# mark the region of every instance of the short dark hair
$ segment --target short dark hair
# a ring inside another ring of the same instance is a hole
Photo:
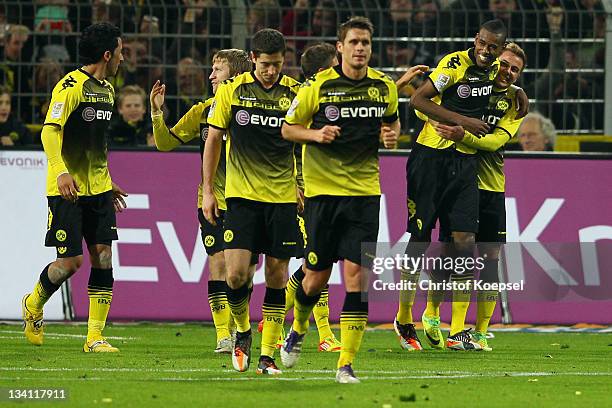
[[[118,45],[118,39],[121,35],[120,29],[116,26],[106,22],[92,24],[84,29],[81,35],[79,46],[79,60],[83,65],[97,64],[102,58],[106,51],[114,52]]]
[[[336,57],[336,48],[332,45],[328,43],[318,43],[307,48],[301,56],[301,66],[303,73],[306,78],[313,76],[321,69],[331,68],[334,57]]]
[[[507,35],[507,30],[506,26],[502,20],[498,19],[493,19],[495,20],[490,20],[483,23],[480,27],[480,29],[484,29],[488,31],[497,35],[501,36],[502,42],[505,42]]]
[[[366,17],[360,16],[354,16],[347,21],[341,24],[338,29],[338,41],[343,42],[346,36],[347,32],[351,29],[361,29],[369,31],[371,36],[373,35],[374,31],[374,26],[370,20]]]
[[[286,50],[286,46],[285,39],[282,33],[274,29],[266,28],[260,30],[253,35],[251,49],[256,57],[263,53],[268,54],[280,53],[284,54]]]
[[[232,77],[241,73],[250,71],[252,68],[252,63],[249,58],[247,53],[243,50],[232,48],[234,49],[224,49],[219,51],[214,54],[212,59],[213,63],[217,60],[226,60],[229,67],[230,75]]]

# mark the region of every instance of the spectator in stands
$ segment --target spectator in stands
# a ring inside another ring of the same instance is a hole
[[[287,36],[294,36],[298,27],[306,27],[309,23],[309,16],[310,0],[295,0],[292,7],[285,12],[282,18],[281,29],[280,31]]]
[[[280,6],[277,0],[255,0],[249,8],[247,16],[247,23],[250,35],[262,29],[267,28],[280,29],[281,21],[281,11]]]
[[[230,19],[226,14],[227,10],[224,8],[219,8],[215,0],[182,0],[186,7],[178,30],[178,34],[188,35],[188,37],[179,37],[175,39],[167,53],[168,57],[170,63],[175,63],[184,58],[191,58],[201,62],[205,61],[208,54],[212,49],[221,47],[225,42],[218,37],[227,27],[226,25]]]
[[[562,40],[562,26],[565,14],[561,7],[553,7],[548,10],[546,17],[550,39],[549,60],[544,72],[533,81],[525,86],[527,94],[536,99],[534,109],[551,119],[557,128],[564,129],[587,128],[591,127],[592,117],[591,106],[578,103],[556,103],[561,99],[581,99],[593,97],[593,86],[582,73],[567,73],[566,69],[576,69],[581,67],[578,59],[576,47],[566,47]]]
[[[60,64],[52,58],[44,57],[37,64],[34,69],[34,73],[31,80],[31,89],[33,94],[30,100],[30,105],[26,112],[22,112],[22,116],[30,123],[37,124],[43,124],[50,102],[50,96],[54,86],[64,76],[64,72]]]
[[[525,117],[518,131],[518,141],[523,151],[552,151],[554,148],[556,137],[556,129],[552,122],[547,118],[536,112],[532,112]]]
[[[3,46],[0,50],[0,85],[7,87],[12,96],[12,108],[15,113],[20,113],[25,102],[18,94],[29,92],[28,80],[31,76],[31,68],[25,64],[31,60],[31,55],[24,54],[24,48],[30,37],[30,29],[23,25],[7,25],[5,28]]]
[[[160,32],[159,21],[158,17],[151,15],[143,15],[140,22],[139,29],[140,37],[146,46],[145,53],[149,55],[162,55],[163,51],[163,47],[162,42],[159,36]]]
[[[152,125],[150,119],[146,113],[146,95],[144,90],[138,86],[132,85],[127,85],[119,93],[117,99],[117,109],[119,114],[114,114],[106,134],[108,145],[112,147],[146,145],[151,146],[155,145],[152,133]]]
[[[169,90],[168,94],[177,96],[177,100],[171,101],[175,103],[168,103],[171,113],[169,121],[175,123],[196,103],[203,100],[207,94],[207,84],[205,72],[202,65],[197,61],[192,58],[182,58],[177,65],[176,74],[176,83],[168,85]]]
[[[144,89],[154,83],[158,80],[163,81],[164,76],[162,60],[156,56],[146,55],[139,60],[139,66],[135,73],[135,84]]]
[[[9,89],[5,87],[0,87],[0,147],[9,146],[20,146],[30,144],[32,143],[32,138],[30,132],[16,116],[11,114],[11,95]]]

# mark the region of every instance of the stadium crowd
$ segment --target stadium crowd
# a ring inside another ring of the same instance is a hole
[[[421,64],[433,67],[445,53],[469,44],[480,23],[491,18],[502,19],[510,29],[509,39],[524,47],[528,58],[528,66],[519,83],[532,101],[531,109],[550,119],[547,123],[566,134],[603,133],[603,86],[598,86],[604,79],[606,17],[600,0],[359,0],[253,0],[245,2],[244,35],[248,38],[263,27],[279,29],[288,39],[285,73],[300,80],[299,59],[304,49],[313,42],[322,40],[335,44],[335,30],[339,23],[356,14],[368,16],[379,29],[374,36],[372,64],[397,79],[408,67]],[[109,146],[153,146],[150,118],[146,111],[146,94],[158,79],[167,84],[166,121],[174,124],[194,103],[206,99],[211,93],[208,79],[211,57],[218,49],[230,48],[239,13],[230,9],[227,0],[161,0],[137,1],[95,0],[91,3],[80,0],[40,0],[29,2],[0,2],[0,147],[40,144],[40,133],[53,85],[75,66],[78,59],[77,33],[93,22],[108,21],[119,26],[124,34],[124,60],[112,82],[119,96],[112,125],[108,131]],[[412,134],[417,119],[406,102],[414,88],[409,87],[403,91],[400,109],[404,133]],[[554,137],[546,146],[552,148]]]

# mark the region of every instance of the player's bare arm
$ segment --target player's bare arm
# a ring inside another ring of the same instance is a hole
[[[417,65],[407,69],[407,70],[395,83],[398,90],[399,91],[410,84],[416,77],[428,71],[430,66],[422,65]]]
[[[425,81],[414,93],[411,97],[410,103],[411,107],[418,110],[426,115],[430,118],[443,123],[461,126],[472,133],[478,135],[485,135],[489,130],[489,125],[479,119],[471,118],[465,116],[449,110],[433,102],[431,98],[437,96],[438,92],[431,81]]]
[[[298,143],[307,143],[312,142],[324,144],[332,143],[336,138],[340,136],[341,128],[336,126],[327,125],[319,129],[308,129],[303,126],[298,124],[290,125],[286,123],[283,123],[282,130],[282,137],[286,140]]]
[[[217,200],[214,194],[213,187],[213,183],[222,148],[222,139],[225,131],[211,126],[209,129],[208,136],[205,145],[203,157],[203,166],[202,170],[203,178],[203,193],[202,210],[205,217],[209,223],[216,225],[216,218],[219,217],[219,210]]]

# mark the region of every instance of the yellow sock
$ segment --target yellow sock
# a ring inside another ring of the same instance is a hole
[[[469,288],[465,290],[453,290],[452,309],[452,313],[450,333],[451,336],[465,329],[465,320],[470,303],[470,299],[472,290],[471,289],[473,280],[473,276],[470,275],[466,276],[465,275],[460,278],[453,277],[453,281],[460,282],[464,282],[469,284]]]
[[[337,365],[338,368],[348,364],[352,364],[356,354],[359,350],[363,337],[367,323],[368,317],[368,302],[362,300],[363,292],[347,292],[342,312],[340,317],[342,350],[341,350]]]
[[[413,289],[404,289],[400,290],[399,305],[396,318],[399,324],[412,324],[413,322],[412,309],[414,302],[416,291],[416,287]],[[415,273],[410,273],[410,271],[402,270],[400,274],[401,280],[418,284],[420,276],[420,271],[416,271]]]
[[[112,299],[112,292],[113,282],[112,269],[92,268],[90,274],[88,285],[89,305],[89,309],[87,342],[101,338],[106,322],[111,305]]]
[[[285,291],[286,304],[285,311],[286,313],[294,307],[294,304],[297,287],[299,286],[304,277],[304,273],[300,267],[299,269],[292,274],[287,283],[286,292]]]
[[[329,323],[329,295],[328,286],[322,292],[319,300],[313,309],[313,313],[317,327],[319,335],[319,341],[321,342],[325,340],[326,338],[330,338],[334,336]]]
[[[50,296],[45,290],[39,280],[36,284],[33,290],[26,300],[26,307],[31,311],[35,313],[41,312],[45,303],[49,300]]]
[[[263,318],[263,326],[261,344],[261,356],[273,357],[276,349],[276,345],[283,328],[285,313],[285,289],[275,289],[267,287],[262,308]]]
[[[440,317],[440,305],[442,304],[444,296],[444,291],[430,289],[428,290],[426,307],[425,312],[426,317]]]
[[[42,271],[34,288],[26,300],[26,307],[32,312],[37,313],[42,312],[43,306],[49,299],[61,286],[51,282],[48,275],[48,271],[51,265],[49,263]]]
[[[228,303],[230,308],[231,314],[236,324],[237,331],[242,333],[250,331],[249,299],[249,288],[247,283],[238,289],[233,289],[228,286],[227,293]]]
[[[208,282],[208,300],[216,332],[217,341],[221,340],[221,339],[230,337],[229,327],[229,323],[231,319],[231,313],[227,298],[227,287],[225,281],[216,281],[212,280]]]
[[[475,330],[477,332],[484,334],[487,332],[491,318],[495,309],[498,297],[498,291],[479,291],[478,295],[477,312],[477,318]]]
[[[313,296],[307,296],[304,292],[301,282],[296,290],[296,294],[294,304],[294,318],[292,326],[293,330],[300,334],[305,334],[308,330],[310,317],[314,308],[320,297],[320,293]]]

